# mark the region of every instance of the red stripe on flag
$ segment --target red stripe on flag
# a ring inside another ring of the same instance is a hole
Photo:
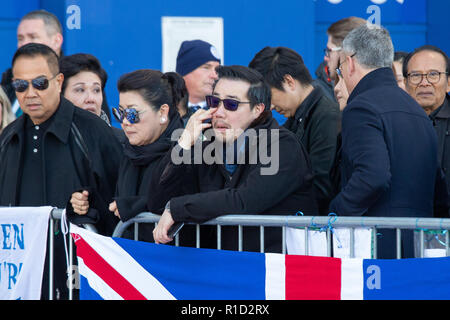
[[[125,300],[147,300],[134,286],[119,273],[95,251],[82,237],[78,235],[79,238],[75,242],[77,249],[77,255],[82,258],[86,266],[96,274],[110,287]]]
[[[290,255],[286,255],[285,263],[286,267],[286,300],[339,300],[341,288],[341,260],[337,258],[321,257],[306,256]]]

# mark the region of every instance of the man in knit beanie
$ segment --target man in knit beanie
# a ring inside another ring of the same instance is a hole
[[[213,85],[217,78],[216,67],[219,66],[221,61],[215,47],[209,43],[201,40],[190,40],[182,43],[178,53],[176,64],[176,72],[180,74],[184,78],[189,97],[188,109],[186,114],[181,114],[185,123],[194,112],[200,108],[206,108],[205,96],[212,94]]]

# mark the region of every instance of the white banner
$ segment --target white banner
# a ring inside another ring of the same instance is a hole
[[[52,207],[15,207],[11,208],[0,208],[0,300],[36,300],[40,299],[42,278],[44,266],[47,244],[47,237],[49,218]]]

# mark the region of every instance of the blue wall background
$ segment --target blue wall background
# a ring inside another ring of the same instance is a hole
[[[348,16],[357,16],[367,19],[373,14],[367,11],[368,6],[379,3],[381,24],[390,31],[396,50],[410,51],[423,44],[435,44],[450,54],[449,32],[450,24],[448,17],[450,10],[450,1],[446,0],[288,0],[271,1],[251,0],[231,0],[221,1],[199,0],[194,1],[178,0],[23,0],[2,0],[2,10],[0,10],[0,37],[2,45],[0,52],[0,70],[6,70],[16,49],[16,28],[21,17],[29,11],[42,8],[54,13],[59,17],[64,29],[64,39],[63,50],[65,54],[84,52],[93,54],[99,58],[109,77],[106,89],[109,105],[116,106],[118,102],[116,83],[121,74],[140,68],[161,69],[162,61],[161,16],[224,17],[224,51],[226,65],[237,64],[247,65],[257,51],[266,46],[287,46],[297,51],[302,55],[307,66],[312,74],[323,59],[323,50],[327,41],[326,30],[331,23]],[[68,30],[66,23],[69,16],[66,11],[70,5],[78,5],[81,10],[81,29]]]

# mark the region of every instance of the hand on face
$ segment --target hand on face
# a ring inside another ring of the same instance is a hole
[[[211,119],[213,115],[217,110],[217,108],[211,108],[207,110],[201,109],[197,110],[190,118],[179,140],[178,139],[178,144],[184,149],[190,149],[195,143],[200,136],[203,130],[212,127],[211,123],[207,122],[203,122],[204,120]]]

